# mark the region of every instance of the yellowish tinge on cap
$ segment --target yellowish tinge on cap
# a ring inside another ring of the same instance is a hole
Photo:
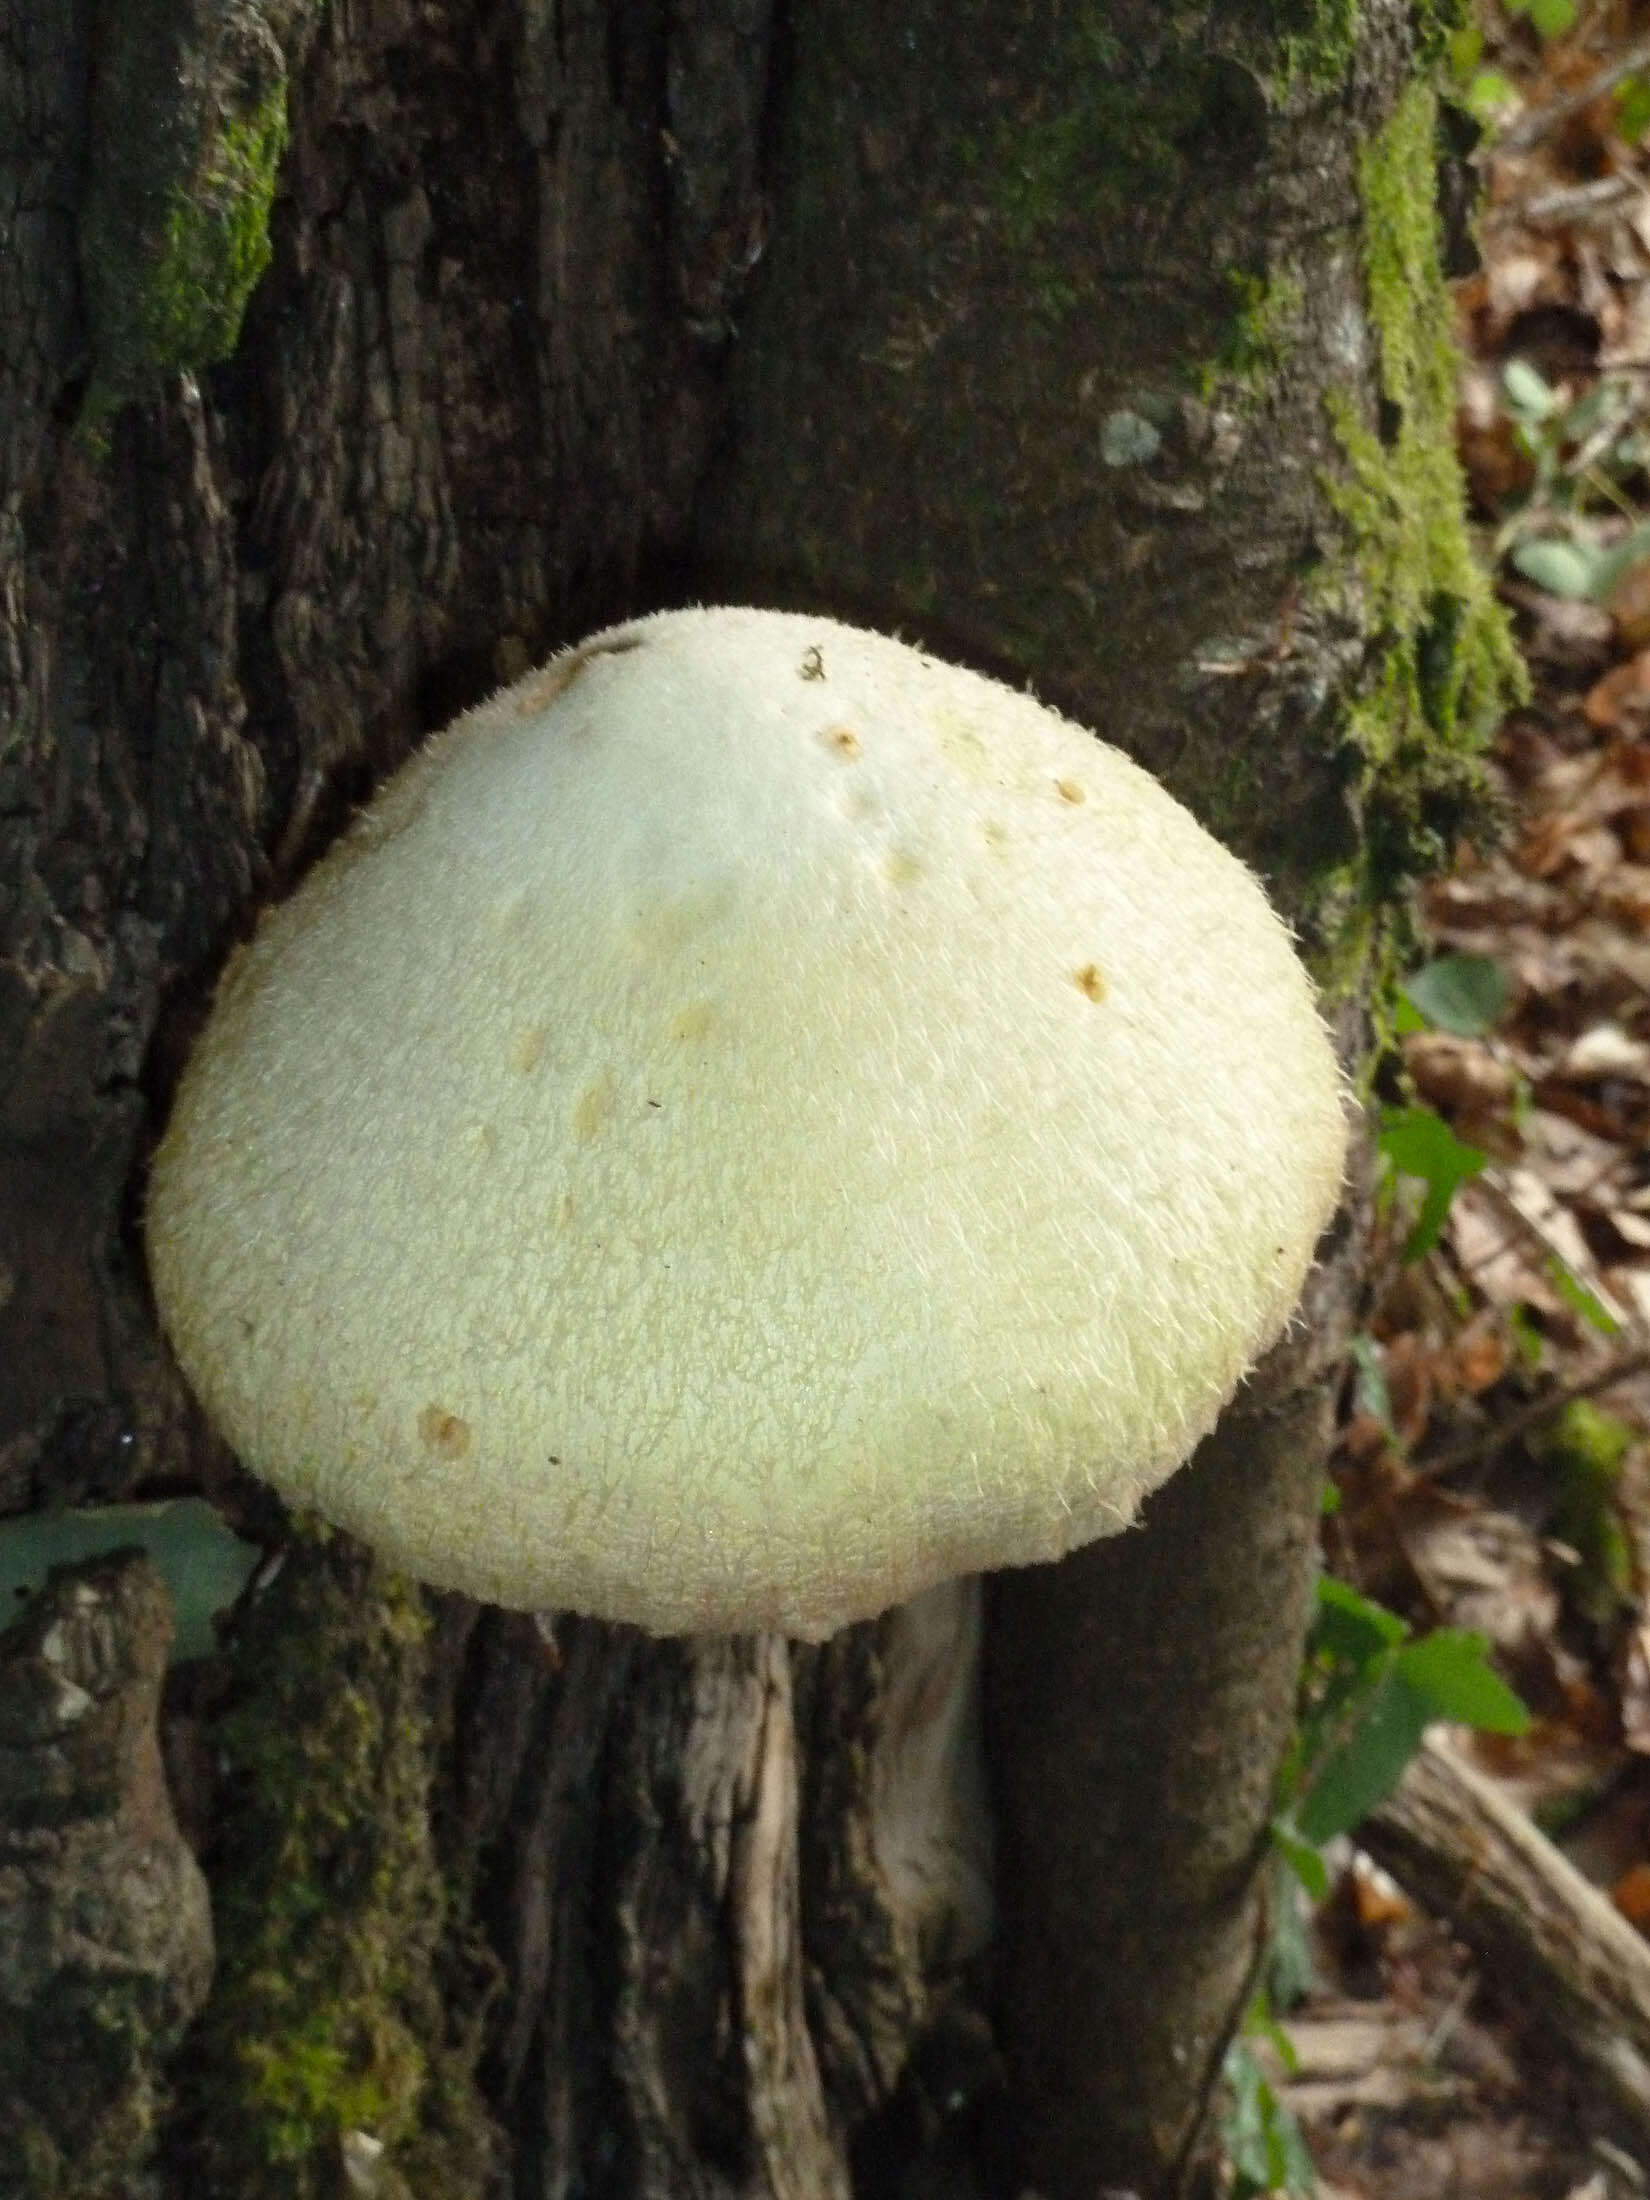
[[[513,1606],[577,1608],[668,1632],[776,1627],[817,1637],[955,1573],[1052,1557],[1130,1521],[1140,1497],[1179,1464],[1289,1314],[1341,1180],[1340,1082],[1304,973],[1254,879],[1135,765],[1026,697],[882,638],[809,617],[726,610],[667,614],[595,637],[438,735],[255,938],[227,975],[154,1166],[148,1247],[165,1326],[207,1409],[250,1467],[428,1580]]]

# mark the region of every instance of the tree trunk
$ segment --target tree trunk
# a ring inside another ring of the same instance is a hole
[[[1330,1380],[1358,1257],[1349,1221],[1314,1284],[1312,1316],[1134,1536],[995,1585],[985,1605],[986,1743],[997,1840],[995,1940],[977,1686],[981,1600],[964,1584],[812,1651],[766,1639],[669,1644],[576,1618],[554,1627],[418,1592],[248,1484],[194,1414],[154,1332],[138,1249],[143,1159],[223,955],[422,733],[603,618],[698,594],[806,604],[905,632],[1020,680],[1130,748],[1264,872],[1316,961],[1351,1056],[1382,912],[1456,819],[1506,663],[1461,531],[1417,10],[1383,0],[1286,35],[1258,0],[1156,5],[823,0],[549,0],[0,2],[0,1508],[10,1513],[197,1488],[272,1552],[224,1657],[175,1668],[162,1727],[177,1807],[211,1884],[217,1977],[187,2042],[141,2040],[95,2157],[47,2106],[54,2072],[32,2047],[44,1988],[0,1954],[0,2192],[124,2194],[148,2153],[160,2192],[595,2195],[783,2200],[916,2191],[1190,2189],[1202,2160],[1209,2090],[1258,1945],[1253,1885],[1298,1656]]]

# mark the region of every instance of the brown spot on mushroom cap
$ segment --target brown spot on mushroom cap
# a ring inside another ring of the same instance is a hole
[[[421,1442],[435,1452],[448,1459],[461,1459],[468,1453],[471,1443],[471,1429],[461,1417],[432,1402],[421,1410],[417,1419],[417,1430]]]
[[[597,1137],[614,1112],[615,1082],[611,1070],[603,1070],[580,1090],[575,1097],[570,1118],[570,1126],[576,1138],[587,1141]]]
[[[209,1413],[252,1468],[428,1579],[504,1603],[578,1608],[668,1631],[777,1625],[816,1637],[952,1573],[1046,1557],[1127,1523],[1287,1318],[1340,1181],[1341,1084],[1303,970],[1254,881],[1137,767],[1032,700],[876,636],[785,614],[719,610],[641,620],[577,652],[578,675],[496,700],[436,738],[253,940],[221,992],[156,1159],[147,1214],[151,1271],[167,1330]],[[816,736],[827,660],[833,722],[864,733],[851,773]],[[884,890],[920,860],[920,891]],[[1071,953],[1104,940],[1105,968]]]

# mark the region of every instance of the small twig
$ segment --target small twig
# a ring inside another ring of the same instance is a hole
[[[1638,1338],[1642,1345],[1650,1346],[1650,1327],[1635,1306],[1618,1301],[1599,1278],[1596,1286],[1585,1277],[1541,1224],[1525,1212],[1492,1168],[1475,1180],[1478,1188],[1509,1227],[1509,1234],[1500,1244],[1464,1268],[1470,1277],[1510,1248],[1514,1239],[1520,1237],[1535,1247],[1545,1262],[1554,1263],[1581,1289],[1604,1306],[1619,1328]]]
[[[1472,1438],[1433,1457],[1414,1461],[1416,1470],[1432,1480],[1457,1471],[1466,1466],[1486,1463],[1528,1430],[1541,1424],[1569,1405],[1650,1370],[1650,1347],[1637,1346],[1606,1361],[1588,1374],[1556,1388]]]
[[[1480,1968],[1566,2045],[1600,2097],[1615,2109],[1637,2154],[1650,2134],[1650,1951],[1630,1924],[1492,1783],[1429,1735],[1391,1796],[1364,1821],[1354,1838],[1421,1903],[1448,1923],[1474,1949]]]
[[[1643,194],[1644,187],[1636,177],[1608,176],[1579,185],[1560,187],[1532,195],[1529,199],[1496,210],[1496,219],[1567,223],[1596,215]]]
[[[1480,1983],[1476,1971],[1469,1971],[1463,1978],[1425,2042],[1424,2058],[1427,2063],[1436,2064],[1446,2044],[1457,2028],[1479,1988]]]
[[[1495,139],[1491,152],[1515,154],[1530,150],[1545,137],[1625,79],[1650,67],[1650,36],[1632,43],[1583,85],[1544,106],[1525,113]]]

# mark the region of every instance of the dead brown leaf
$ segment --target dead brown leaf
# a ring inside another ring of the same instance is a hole
[[[1650,1932],[1650,1862],[1633,1864],[1610,1888],[1611,1899],[1622,1915],[1642,1933]]]
[[[1644,661],[1645,646],[1650,644],[1650,560],[1642,560],[1630,566],[1607,597],[1607,606],[1615,623],[1617,642],[1638,653],[1624,665],[1617,666],[1591,689],[1583,706],[1590,722],[1607,731],[1618,722],[1622,707],[1643,711],[1650,707],[1650,668]],[[1619,705],[1614,698],[1619,692],[1624,700]],[[1602,707],[1608,695],[1609,708]]]
[[[1589,723],[1602,732],[1638,729],[1650,716],[1650,653],[1643,645],[1650,641],[1650,561],[1634,566],[1608,602],[1619,638],[1635,648],[1636,654],[1623,663],[1618,663],[1591,686],[1583,700],[1582,709]]]
[[[1421,1097],[1458,1119],[1474,1121],[1501,1116],[1515,1095],[1518,1081],[1513,1066],[1486,1042],[1439,1031],[1411,1033],[1404,1041],[1405,1061]]]

